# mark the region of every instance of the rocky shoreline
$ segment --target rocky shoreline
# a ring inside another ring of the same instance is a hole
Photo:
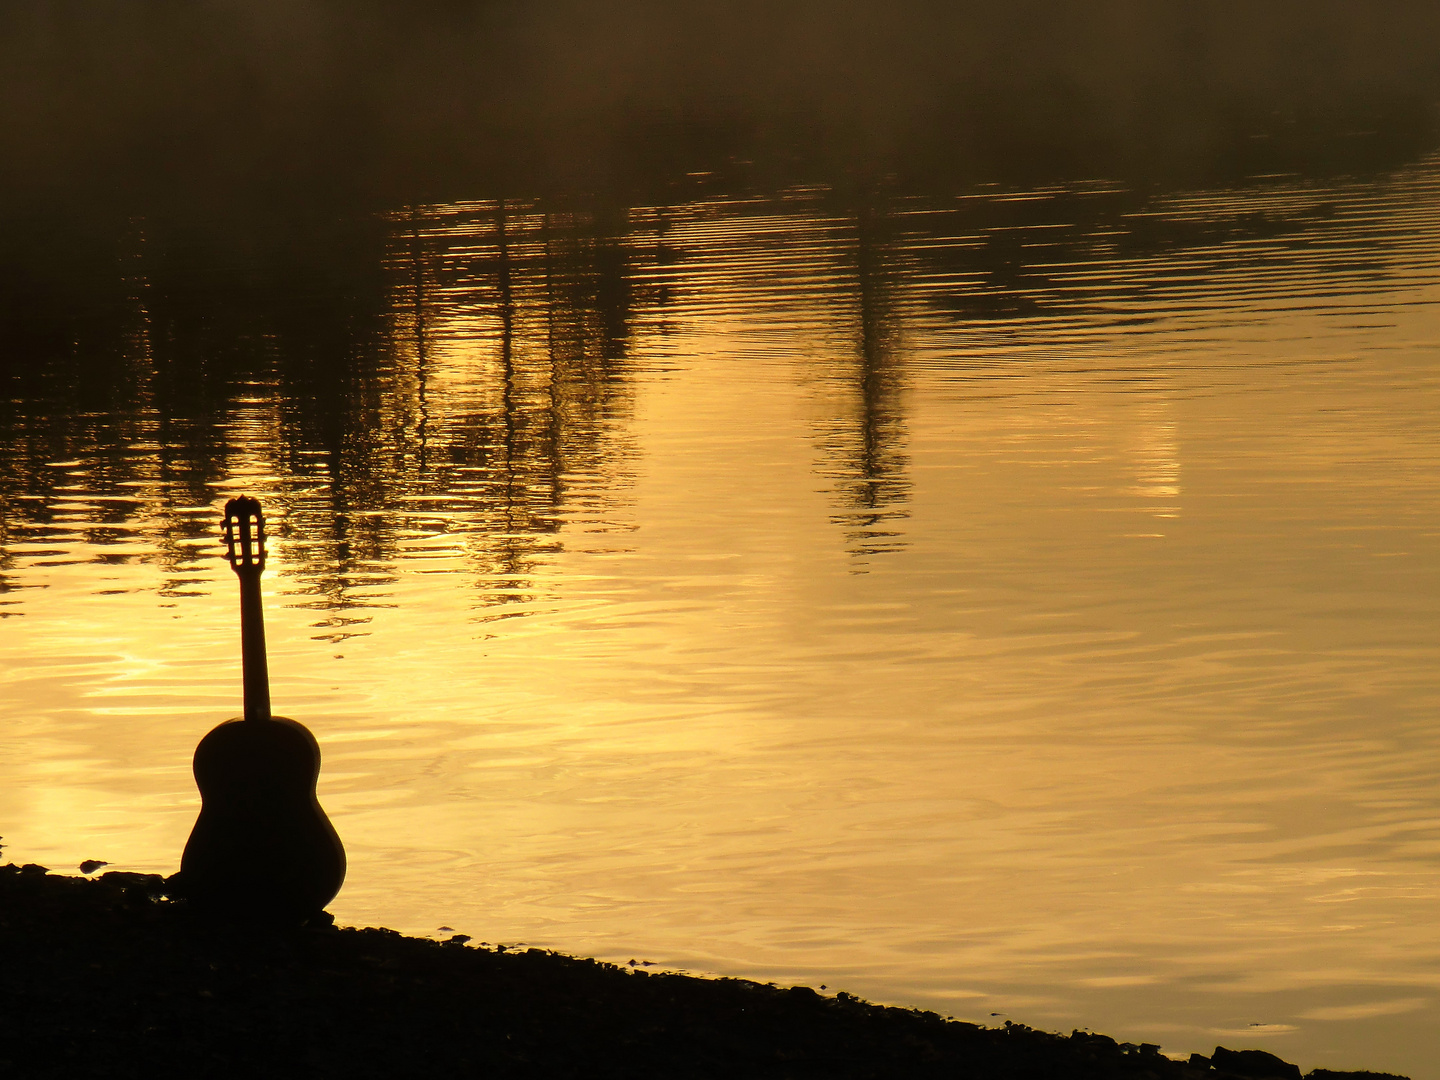
[[[303,1076],[620,1077],[888,1078],[1136,1080],[1303,1080],[1299,1068],[1263,1051],[1226,1049],[1179,1063],[1152,1046],[1125,1044],[1094,1033],[1050,1034],[1016,1024],[988,1029],[915,1010],[875,1006],[844,993],[645,971],[533,949],[522,952],[472,945],[460,934],[446,942],[405,937],[391,930],[312,926],[280,934],[198,924],[158,876],[111,872],[94,878],[50,874],[44,867],[3,865],[0,879],[0,1075],[92,1077],[227,1076],[245,1072]],[[1380,1080],[1389,1074],[1314,1070],[1308,1080]]]

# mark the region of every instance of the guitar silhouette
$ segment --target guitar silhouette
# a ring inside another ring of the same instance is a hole
[[[240,580],[244,716],[221,723],[202,739],[194,753],[193,771],[203,804],[183,853],[177,884],[194,911],[242,922],[275,925],[299,925],[320,913],[339,891],[347,869],[344,848],[314,792],[320,766],[320,750],[312,733],[296,720],[271,715],[266,652],[259,580],[265,564],[264,522],[259,501],[245,496],[225,504],[224,532],[227,558]]]

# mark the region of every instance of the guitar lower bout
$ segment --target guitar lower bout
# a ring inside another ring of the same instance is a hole
[[[194,775],[202,796],[202,807],[182,857],[179,887],[195,911],[244,922],[297,925],[318,915],[339,891],[346,873],[346,858],[339,836],[318,802],[315,786],[320,766],[319,747],[312,733],[299,722],[282,717],[229,720],[213,729],[199,744],[194,755]]]

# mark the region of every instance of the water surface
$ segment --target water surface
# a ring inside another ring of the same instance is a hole
[[[1440,161],[1390,175],[1325,182],[1273,176],[1218,190],[1149,194],[1102,182],[924,197],[802,188],[738,196],[697,175],[667,205],[621,207],[515,199],[411,206],[257,251],[186,245],[161,223],[136,218],[117,234],[97,286],[10,343],[0,456],[0,815],[8,858],[65,869],[93,857],[130,870],[173,872],[198,805],[188,761],[199,736],[240,707],[236,586],[217,545],[218,507],[242,490],[262,497],[277,534],[265,583],[274,705],[313,727],[326,753],[319,792],[351,855],[337,917],[424,934],[449,926],[481,940],[845,990],[973,1020],[1094,1029],[1175,1052],[1258,1045],[1309,1067],[1384,1069],[1435,1080],[1433,1031],[1440,1022],[1440,610]]]

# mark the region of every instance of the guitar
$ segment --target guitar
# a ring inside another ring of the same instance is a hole
[[[203,804],[183,853],[177,885],[193,911],[234,921],[279,926],[297,926],[320,914],[339,891],[346,872],[346,855],[337,833],[321,807],[314,791],[320,767],[320,749],[312,733],[297,721],[271,714],[260,583],[266,557],[263,514],[258,499],[240,496],[225,506],[224,533],[227,558],[240,583],[244,716],[219,724],[200,741],[194,754],[193,771]]]

